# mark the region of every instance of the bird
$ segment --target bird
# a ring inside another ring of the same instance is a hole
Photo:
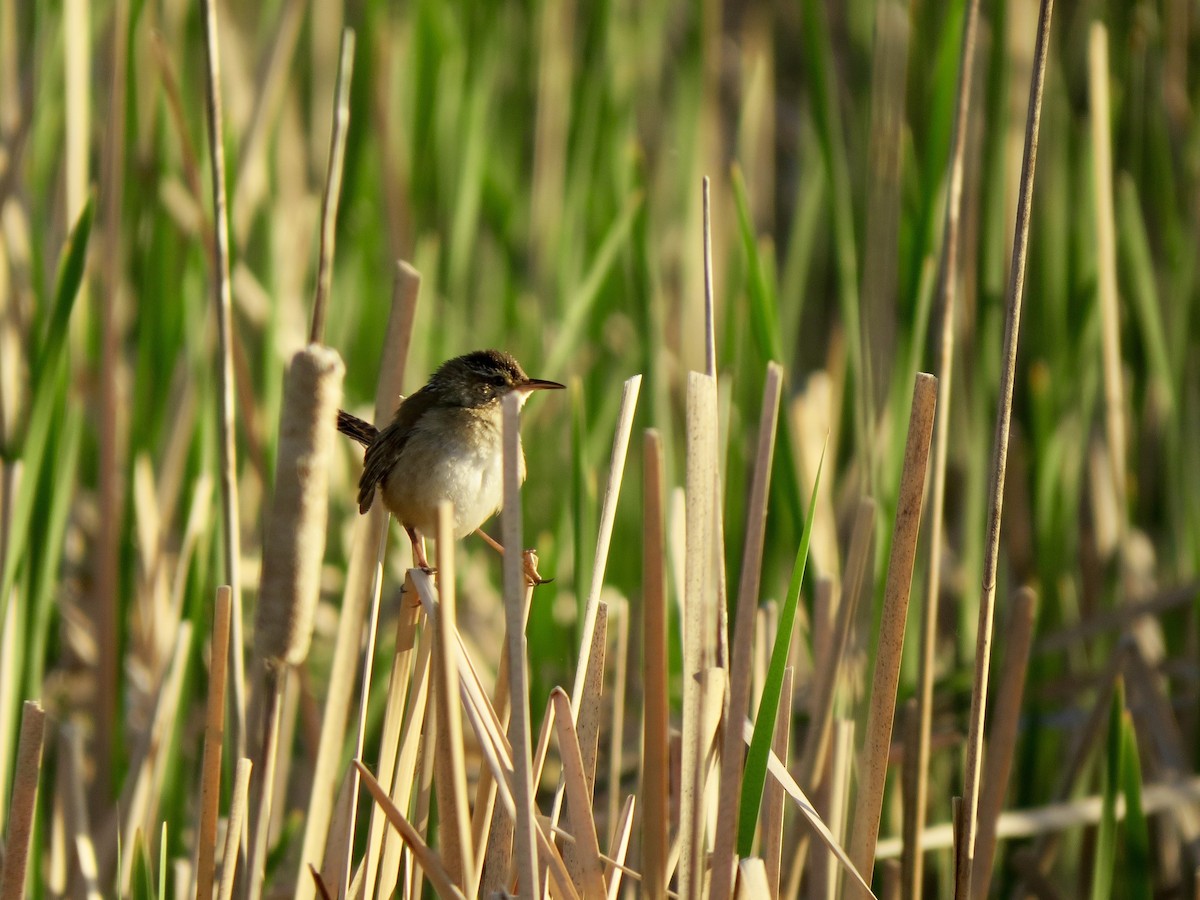
[[[497,349],[477,350],[444,362],[418,391],[401,400],[391,422],[382,429],[341,409],[337,415],[337,429],[365,447],[364,465],[359,483],[358,504],[361,515],[372,508],[377,492],[385,507],[398,519],[412,543],[416,566],[431,572],[421,536],[435,532],[437,511],[440,501],[452,500],[454,511],[453,535],[459,539],[473,532],[498,511],[503,501],[502,398],[516,392],[522,407],[534,391],[564,389],[563,383],[529,377],[513,356]],[[519,478],[523,483],[527,470],[518,435]]]

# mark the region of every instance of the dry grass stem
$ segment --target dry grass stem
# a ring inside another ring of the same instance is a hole
[[[219,900],[231,900],[235,884],[236,872],[242,835],[244,831],[249,801],[249,789],[253,766],[249,758],[241,758],[236,766],[224,847],[223,851],[222,872],[218,893]],[[204,900],[210,897],[212,893],[204,895]],[[198,893],[197,900],[202,900]]]
[[[758,857],[750,857],[739,861],[738,868],[736,897],[740,900],[756,900],[756,898],[766,898],[772,896],[764,861]]]
[[[200,828],[197,839],[196,898],[210,898],[213,892],[220,793],[221,758],[225,729],[225,694],[231,610],[232,606],[231,589],[227,586],[220,586],[217,591],[214,613],[201,782]]]
[[[643,744],[640,790],[643,804],[642,829],[642,866],[647,896],[664,896],[667,885],[667,858],[669,850],[669,739],[667,606],[664,519],[664,481],[662,443],[658,432],[648,428],[644,435],[643,540],[643,681],[644,685]]]
[[[1126,474],[1126,449],[1119,307],[1118,299],[1116,229],[1114,208],[1108,49],[1107,31],[1101,22],[1093,22],[1090,28],[1088,49],[1091,134],[1093,150],[1093,188],[1096,206],[1096,252],[1103,360],[1105,424],[1112,483],[1119,511],[1117,526],[1123,537],[1128,513]]]
[[[4,848],[3,867],[0,871],[0,896],[20,900],[24,898],[33,840],[33,824],[41,769],[45,731],[45,712],[38,701],[25,701],[22,709],[20,733],[16,755],[12,794],[7,814],[7,834]]]
[[[999,554],[1000,533],[1020,321],[1023,295],[1043,90],[1048,53],[1053,0],[1041,0],[1027,117],[1024,149],[1010,272],[1002,357],[1002,370],[990,478],[984,562],[976,640],[974,675],[966,754],[964,785],[963,841],[957,851],[955,900],[966,900],[972,895],[971,882],[978,823],[977,819],[982,761],[983,726],[986,710]]]
[[[717,465],[717,404],[715,380],[705,375],[690,371],[687,386],[687,442],[685,568],[683,623],[683,735],[681,768],[679,890],[682,896],[692,896],[700,889],[702,874],[695,864],[704,857],[700,849],[703,836],[704,804],[704,768],[707,746],[703,741],[702,727],[707,679],[700,678],[716,663],[717,621],[714,562],[715,492]]]
[[[859,871],[869,874],[874,860],[888,762],[912,576],[919,534],[928,457],[936,403],[937,380],[932,375],[918,373],[915,384],[884,594],[883,607],[868,716],[860,767],[860,783],[851,833],[850,852]]]
[[[709,176],[705,175],[702,179],[702,223],[703,245],[704,290],[705,342],[705,373],[715,379],[717,375],[716,362],[715,318],[713,276],[711,207],[711,188]]]
[[[1024,587],[1018,591],[1014,599],[1005,642],[1005,658],[997,693],[997,703],[993,711],[986,756],[986,777],[981,792],[979,811],[980,822],[976,845],[979,870],[973,884],[974,898],[985,900],[988,894],[996,848],[996,824],[1002,811],[1011,773],[1036,613],[1036,595],[1030,587]]]
[[[217,7],[216,0],[200,0],[204,18],[207,99],[206,108],[209,143],[214,236],[213,245],[213,290],[218,336],[218,411],[223,548],[225,563],[225,580],[232,590],[231,646],[234,744],[238,758],[247,756],[246,713],[246,692],[242,604],[241,555],[238,504],[233,356],[233,335],[229,237],[226,207],[226,184]]]
[[[865,892],[867,896],[873,896],[869,886],[839,842],[834,837],[832,833],[788,771],[782,761],[772,752],[768,757],[768,771],[783,787],[788,796],[792,799],[801,814],[821,840],[837,859],[853,877],[855,884]],[[748,747],[753,736],[753,725],[748,720],[743,723],[743,738]]]
[[[748,714],[753,666],[755,626],[759,592],[769,489],[782,385],[782,368],[772,361],[767,368],[758,432],[758,442],[746,519],[746,530],[738,594],[730,675],[728,722],[741,722]],[[735,845],[740,802],[744,753],[736,729],[727,727],[724,731],[713,859],[712,900],[722,900],[730,895],[735,877]],[[705,203],[707,212],[708,183],[705,179]]]
[[[396,830],[419,862],[421,867],[440,896],[461,898],[465,896],[453,879],[438,855],[424,841],[417,830],[407,820],[361,761],[355,760],[354,764],[364,784],[376,802],[383,809],[388,820]]]
[[[766,876],[771,898],[778,898],[783,845],[784,807],[784,793],[781,785],[771,779],[765,786],[763,802],[764,861],[766,868]],[[784,671],[772,751],[786,766],[788,761],[792,713],[793,682],[795,670],[793,666],[787,666]]]
[[[453,507],[444,500],[438,507],[437,536],[438,596],[437,614],[434,619],[435,639],[434,691],[438,706],[438,728],[440,751],[434,768],[439,801],[439,835],[443,860],[454,881],[469,896],[474,896],[478,885],[471,842],[462,724],[458,697],[460,682],[456,620],[456,598],[453,523]]]
[[[380,547],[386,547],[388,515],[382,504],[376,503],[361,522],[355,539],[351,543],[351,553],[325,701],[325,710],[314,770],[296,884],[297,900],[312,900],[314,887],[307,865],[323,856],[332,809],[333,792],[340,767],[354,678],[358,666],[364,620],[373,591],[374,572],[381,563]],[[398,262],[375,399],[375,420],[384,423],[394,414],[410,344],[421,276],[408,263]]]
[[[614,681],[612,692],[611,726],[608,755],[608,793],[609,799],[606,822],[612,834],[618,820],[621,777],[624,771],[624,743],[626,710],[625,697],[628,672],[630,605],[624,597],[615,602],[610,616],[615,624]]]
[[[336,226],[350,117],[349,99],[354,60],[355,34],[352,28],[345,28],[342,33],[337,81],[335,88],[335,105],[332,122],[327,172],[322,202],[318,267],[310,336],[310,343],[323,342],[326,311],[331,285],[336,232]]]
[[[570,700],[561,688],[555,688],[551,695],[556,711],[555,723],[563,766],[563,776],[568,802],[568,811],[574,837],[573,852],[564,856],[574,884],[585,898],[600,898],[606,894],[597,835],[591,808],[591,797],[577,734],[571,719]]]
[[[627,872],[624,864],[632,835],[636,799],[634,795],[628,795],[621,812],[614,825],[614,836],[607,859],[612,861],[607,864],[606,878],[608,883],[607,900],[618,900],[623,875]]]
[[[960,229],[962,214],[964,173],[979,14],[979,0],[968,0],[964,15],[948,173],[948,187],[943,228],[940,285],[940,318],[938,326],[938,408],[940,412],[935,421],[927,580],[921,615],[921,643],[919,652],[917,693],[919,722],[915,766],[917,776],[911,814],[905,821],[905,844],[913,848],[911,868],[904,875],[903,890],[908,897],[920,897],[924,857],[918,844],[926,821],[934,672],[943,542],[943,525],[949,440],[956,308],[958,301]]]

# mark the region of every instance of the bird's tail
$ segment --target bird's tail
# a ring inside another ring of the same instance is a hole
[[[339,408],[337,416],[337,430],[364,446],[369,447],[374,442],[379,432],[376,426]]]

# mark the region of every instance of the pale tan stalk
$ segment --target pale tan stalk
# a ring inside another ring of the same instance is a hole
[[[739,861],[737,873],[736,897],[740,900],[755,900],[771,896],[770,886],[766,869],[763,859],[759,857],[750,857]]]
[[[353,71],[355,32],[350,27],[342,31],[338,74],[335,90],[335,103],[331,129],[329,154],[324,192],[322,199],[320,238],[317,278],[310,335],[310,343],[319,343],[323,341],[327,301],[331,288],[336,226],[350,117],[350,85]]]
[[[1025,141],[1007,299],[999,398],[991,468],[985,549],[976,642],[975,663],[964,781],[963,841],[958,850],[956,873],[955,900],[967,900],[970,896],[976,834],[982,759],[983,726],[986,712],[999,554],[1000,533],[1020,321],[1022,305],[1043,89],[1048,56],[1053,0],[1041,0],[1025,136]]]
[[[556,727],[563,766],[563,780],[566,786],[569,816],[575,841],[573,845],[575,852],[564,858],[576,886],[586,898],[600,898],[606,894],[595,823],[592,815],[589,791],[577,734],[572,720],[569,699],[561,688],[555,688],[550,695],[556,707]]]
[[[234,889],[241,837],[244,831],[249,803],[249,788],[253,767],[251,759],[243,758],[238,761],[236,768],[223,853],[221,881],[219,887],[218,900],[231,900]],[[211,895],[205,895],[205,900]]]
[[[396,627],[395,653],[386,696],[386,706],[380,742],[379,757],[380,783],[390,795],[395,787],[394,778],[398,760],[401,730],[404,717],[407,688],[410,683],[410,666],[412,662],[416,631],[422,607],[414,604],[402,604]],[[382,850],[387,832],[382,809],[375,806],[371,811],[367,848],[363,864],[363,883],[365,892],[370,896],[375,890]]]
[[[1005,658],[997,693],[997,704],[993,712],[985,763],[987,770],[979,805],[980,826],[976,846],[979,869],[972,886],[976,900],[985,900],[988,894],[996,848],[996,825],[1002,810],[1011,772],[1036,614],[1036,596],[1032,588],[1024,587],[1016,593],[1005,640]]]
[[[214,614],[208,687],[207,712],[202,763],[200,825],[197,839],[196,900],[207,900],[211,898],[214,884],[217,829],[219,813],[221,758],[225,727],[225,692],[232,597],[229,586],[220,586],[217,591]]]
[[[207,98],[206,108],[209,140],[214,237],[213,244],[213,293],[218,329],[218,413],[223,550],[225,559],[225,580],[232,592],[231,642],[230,647],[231,660],[234,745],[238,758],[247,756],[246,707],[240,536],[239,528],[233,358],[233,334],[228,231],[226,207],[226,186],[220,69],[220,53],[216,0],[201,0],[204,20]]]
[[[767,881],[771,898],[778,898],[783,842],[784,808],[784,794],[781,786],[771,779],[765,787],[763,803],[764,813],[763,831],[765,848],[764,855]],[[787,666],[784,671],[772,751],[786,766],[788,760],[791,725],[794,666]]]
[[[469,896],[475,896],[478,883],[472,850],[459,693],[458,643],[456,639],[456,600],[453,522],[453,507],[447,500],[438,505],[437,536],[437,554],[439,601],[434,626],[436,647],[434,673],[434,686],[438,709],[439,752],[435,772],[439,794],[439,835],[443,860],[454,881]]]
[[[375,800],[384,811],[389,821],[401,836],[405,843],[413,852],[421,867],[440,896],[461,898],[465,896],[440,858],[421,837],[417,829],[413,827],[391,800],[367,768],[359,761],[355,759],[354,764],[364,784]]]
[[[636,797],[630,794],[626,799],[619,817],[614,824],[614,835],[607,860],[611,860],[606,875],[608,886],[607,900],[618,900],[623,875],[629,873],[624,864],[632,834]]]
[[[519,401],[514,393],[505,398],[503,410],[504,470],[504,495],[503,532],[505,545],[510,549],[504,556],[503,568],[505,595],[506,641],[508,659],[509,739],[512,745],[514,803],[515,807],[515,848],[520,890],[523,896],[534,898],[540,896],[535,829],[537,808],[531,756],[531,725],[529,705],[529,676],[525,628],[528,612],[527,595],[521,556],[517,551],[523,544],[523,529],[520,490]]]
[[[45,712],[38,701],[25,701],[23,706],[12,793],[7,820],[7,831],[0,882],[0,897],[22,900],[25,895],[27,876],[33,842],[33,826],[43,753],[45,725]]]
[[[297,900],[313,900],[314,884],[306,866],[323,856],[332,808],[333,793],[340,768],[354,679],[359,660],[363,624],[372,592],[372,583],[380,546],[386,546],[388,515],[382,504],[374,504],[351,543],[351,554],[328,685],[316,763],[314,768],[303,842],[296,879]],[[375,421],[387,422],[394,413],[409,349],[420,283],[420,275],[408,263],[398,262],[392,303],[383,345],[383,354],[375,397]]]
[[[919,532],[929,449],[936,403],[937,380],[927,373],[918,373],[915,384],[896,511],[891,550],[884,592],[883,608],[866,730],[860,764],[860,783],[851,830],[850,854],[858,870],[869,878],[873,865],[886,777],[913,569]]]
[[[641,791],[644,810],[642,818],[642,867],[647,897],[660,897],[666,894],[669,845],[669,756],[668,659],[663,453],[658,431],[647,429],[644,436],[643,557],[643,672],[644,692]]]
[[[782,368],[776,362],[768,363],[759,422],[756,461],[753,469],[735,621],[734,642],[730,673],[728,723],[738,723],[747,717],[750,696],[755,622],[760,582],[769,488],[782,384]],[[713,863],[712,900],[723,900],[728,897],[733,886],[736,862],[735,845],[741,795],[744,754],[736,727],[724,729]],[[705,196],[707,208],[707,178]]]
[[[630,606],[626,598],[621,598],[614,606],[611,614],[616,626],[616,636],[614,656],[614,682],[612,696],[611,726],[608,759],[608,811],[606,822],[612,834],[618,820],[620,801],[620,784],[624,769],[624,736],[626,705],[625,698],[628,669]]]
[[[919,843],[926,819],[934,675],[942,547],[954,348],[954,337],[959,275],[960,222],[963,209],[964,164],[969,125],[980,0],[968,0],[964,14],[953,127],[949,155],[948,190],[943,225],[940,288],[940,306],[938,367],[940,414],[935,421],[927,578],[921,613],[921,641],[918,666],[918,724],[915,795],[907,806],[903,825],[906,843],[913,848],[911,868],[904,873],[902,889],[909,900],[918,900],[923,876],[923,855]]]
[[[1122,540],[1127,526],[1128,500],[1124,403],[1117,276],[1117,258],[1112,166],[1108,44],[1107,31],[1102,22],[1096,21],[1090,26],[1088,50],[1089,105],[1093,154],[1093,188],[1095,200],[1096,252],[1103,360],[1106,434],[1113,487],[1118,501],[1118,532]]]

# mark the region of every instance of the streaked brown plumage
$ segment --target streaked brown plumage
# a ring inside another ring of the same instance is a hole
[[[386,507],[397,517],[412,539],[417,564],[428,569],[419,534],[433,530],[438,502],[448,499],[454,502],[456,537],[471,533],[499,509],[502,498],[501,399],[509,392],[519,391],[522,402],[536,389],[562,389],[559,383],[529,378],[513,356],[497,350],[480,350],[446,361],[421,389],[402,401],[391,423],[381,429],[344,411],[338,412],[337,429],[366,447],[358,499],[361,514],[370,509],[378,490]],[[523,452],[519,464],[524,479]]]

